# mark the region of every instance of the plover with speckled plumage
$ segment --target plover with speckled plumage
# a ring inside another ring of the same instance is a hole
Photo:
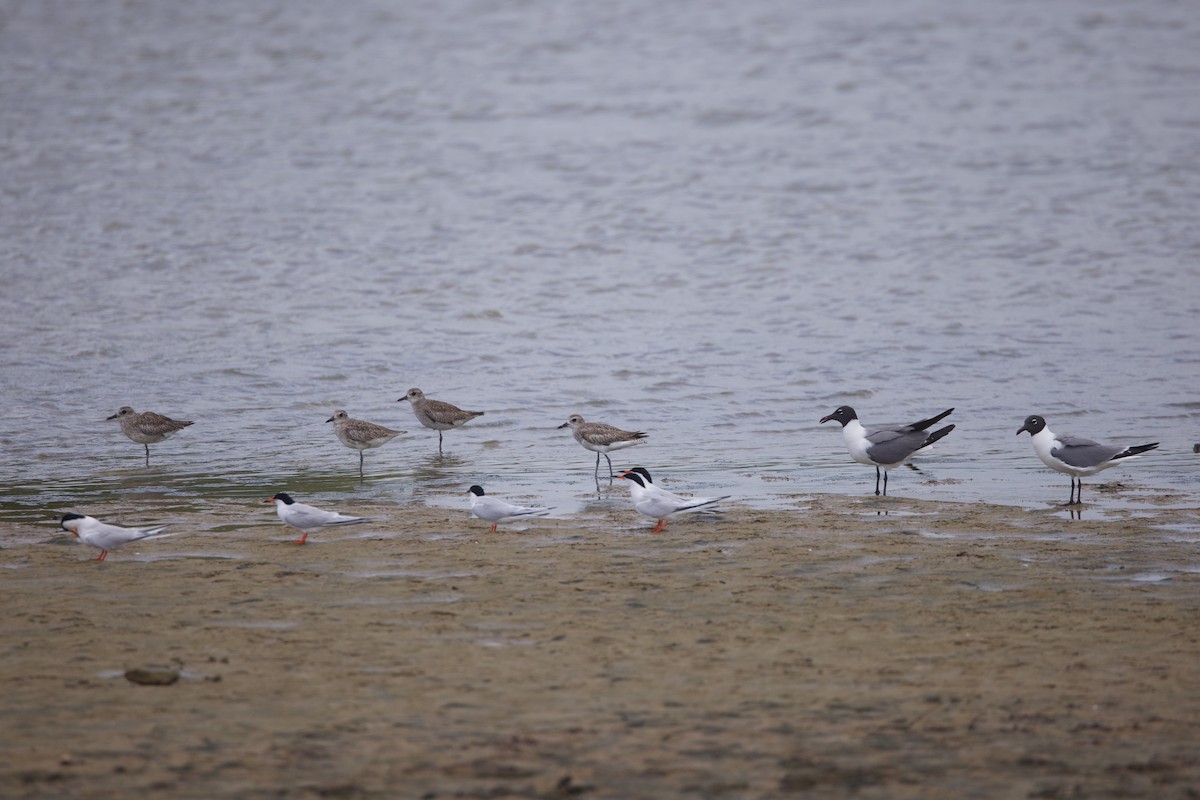
[[[439,451],[442,446],[442,432],[454,428],[463,426],[467,422],[486,413],[481,411],[466,411],[447,402],[426,398],[420,388],[410,388],[404,397],[399,398],[397,402],[408,401],[418,421],[425,427],[439,431]]]
[[[369,422],[349,417],[346,411],[339,409],[326,422],[335,424],[334,431],[338,439],[347,447],[358,450],[360,454],[360,478],[363,474],[363,457],[365,449],[380,447],[394,438],[408,432],[394,430]]]
[[[193,424],[193,421],[175,420],[151,411],[138,413],[128,406],[123,406],[113,415],[105,420],[119,420],[121,430],[131,441],[144,444],[146,464],[149,465],[149,444],[160,442],[182,429]]]
[[[608,452],[633,446],[644,440],[648,434],[638,431],[626,431],[604,423],[587,423],[581,415],[575,414],[557,428],[570,428],[577,442],[586,449],[597,453],[594,475],[598,479],[599,456],[603,454],[608,463],[610,471],[610,478],[615,478]]]

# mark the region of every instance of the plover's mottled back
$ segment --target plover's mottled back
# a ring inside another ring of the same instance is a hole
[[[596,465],[594,473],[598,478],[599,454],[603,454],[610,468],[610,478],[614,477],[611,460],[607,454],[611,451],[625,448],[638,444],[647,437],[646,433],[638,431],[628,431],[603,423],[587,423],[581,415],[575,414],[557,428],[570,427],[577,442],[586,449],[597,453]]]
[[[467,422],[486,413],[481,411],[467,411],[447,402],[426,398],[420,388],[411,388],[404,397],[399,398],[397,402],[406,401],[410,402],[414,413],[419,422],[424,426],[439,431],[439,450],[442,444],[442,431],[462,426]]]
[[[394,430],[370,422],[349,417],[346,411],[339,409],[326,422],[335,424],[334,431],[338,439],[346,446],[360,451],[360,477],[363,471],[363,450],[378,447],[407,432]]]
[[[106,420],[118,419],[121,430],[128,438],[137,443],[142,443],[145,447],[146,462],[149,463],[149,451],[148,444],[160,442],[182,429],[193,424],[192,421],[174,420],[163,415],[148,411],[139,413],[129,406],[124,406]]]

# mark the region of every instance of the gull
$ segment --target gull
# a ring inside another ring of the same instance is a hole
[[[394,438],[408,432],[394,430],[366,421],[350,418],[345,410],[338,409],[326,422],[335,422],[334,431],[338,439],[347,447],[360,451],[360,478],[363,474],[363,458],[365,449],[380,447]]]
[[[404,397],[399,398],[397,402],[409,401],[417,419],[424,426],[438,431],[440,452],[442,445],[442,432],[462,425],[476,417],[484,415],[483,411],[466,411],[446,402],[426,398],[420,388],[410,388]]]
[[[653,479],[650,473],[646,468],[638,466],[625,471],[639,474],[643,479],[642,491],[650,495],[656,495],[673,502],[680,503],[698,502],[711,503],[730,498],[726,496],[716,498],[684,498],[653,483]],[[720,515],[720,510],[714,507],[704,507],[699,509],[699,513]],[[636,489],[636,484],[630,483],[631,492]]]
[[[542,516],[547,515],[552,508],[518,506],[491,496],[486,496],[482,486],[474,485],[468,489],[471,513],[478,518],[492,523],[490,532],[496,532],[498,523],[519,517]]]
[[[1155,449],[1159,446],[1158,442],[1124,448],[1118,446],[1106,445],[1084,438],[1072,436],[1059,436],[1050,431],[1044,418],[1035,414],[1025,418],[1024,424],[1015,434],[1030,433],[1035,452],[1046,466],[1071,476],[1071,496],[1067,505],[1082,504],[1082,476],[1090,476],[1117,464],[1137,457],[1141,454]],[[1078,478],[1078,494],[1075,488]]]
[[[121,527],[104,523],[90,516],[68,513],[60,519],[60,527],[70,532],[82,542],[101,551],[95,561],[104,561],[110,551],[132,542],[162,535],[166,525],[142,529]]]
[[[147,467],[149,464],[149,444],[160,442],[182,429],[193,424],[193,421],[177,420],[149,411],[138,413],[128,406],[123,406],[114,415],[107,417],[106,421],[118,419],[122,431],[131,441],[144,444]]]
[[[856,462],[876,467],[876,482],[875,495],[880,495],[879,480],[881,467],[883,471],[883,496],[887,494],[887,474],[889,470],[901,464],[911,456],[928,447],[951,432],[956,427],[952,424],[931,433],[925,430],[953,412],[951,408],[933,417],[906,425],[888,425],[868,429],[861,424],[854,409],[848,406],[841,406],[831,414],[821,419],[820,424],[833,420],[841,423],[843,435],[851,456]]]
[[[620,472],[619,477],[630,481],[630,495],[635,509],[643,515],[657,520],[657,525],[649,532],[654,533],[662,532],[667,524],[667,519],[681,514],[700,511],[713,506],[729,497],[707,498],[679,498],[664,490],[653,491],[648,489],[645,480],[641,474],[632,470]]]
[[[305,544],[308,535],[317,533],[327,527],[357,524],[369,521],[369,518],[347,516],[339,513],[320,509],[313,506],[297,502],[287,493],[279,492],[263,503],[275,503],[278,517],[287,525],[302,532],[302,538],[293,542],[299,545]]]
[[[586,449],[597,453],[594,473],[597,479],[600,456],[602,453],[609,464],[610,478],[614,477],[611,460],[607,454],[611,451],[621,449],[638,444],[647,437],[647,433],[626,431],[604,423],[586,423],[581,415],[575,414],[557,428],[570,427],[577,442]]]

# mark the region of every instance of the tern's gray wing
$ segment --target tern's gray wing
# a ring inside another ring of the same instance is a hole
[[[923,431],[881,429],[872,431],[866,436],[870,444],[867,449],[867,455],[874,461],[880,464],[894,464],[902,461],[925,444],[927,437]]]
[[[1123,451],[1122,447],[1101,444],[1085,438],[1069,436],[1060,436],[1057,440],[1061,446],[1051,449],[1051,455],[1069,466],[1084,468],[1096,466],[1109,460],[1114,456]]]

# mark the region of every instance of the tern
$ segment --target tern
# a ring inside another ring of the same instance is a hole
[[[491,496],[486,496],[483,488],[478,485],[473,485],[468,490],[471,513],[476,517],[491,523],[491,532],[496,532],[498,523],[521,517],[536,516],[545,516],[552,508],[540,507],[531,507],[515,505]]]
[[[842,433],[851,456],[856,462],[876,467],[876,482],[875,495],[880,495],[880,469],[883,471],[883,496],[887,494],[888,471],[905,462],[908,458],[931,445],[951,432],[956,426],[952,424],[930,433],[925,432],[928,428],[953,412],[951,408],[933,417],[906,425],[888,425],[868,429],[861,424],[854,409],[848,406],[841,406],[831,414],[822,418],[819,422],[838,421],[842,426]]]
[[[672,502],[680,503],[715,502],[726,499],[731,496],[725,496],[717,498],[684,498],[655,484],[649,471],[645,467],[638,466],[625,471],[639,474],[643,479],[643,487],[640,489],[650,495],[656,495]],[[714,506],[707,506],[699,509],[698,513],[719,515],[722,511]],[[636,484],[630,483],[631,492],[635,489]]]
[[[410,388],[404,397],[399,398],[397,402],[408,401],[418,421],[424,426],[438,431],[440,452],[442,445],[442,432],[454,428],[463,426],[469,421],[486,413],[481,411],[467,411],[446,402],[426,398],[420,388]]]
[[[337,512],[328,511],[295,501],[288,493],[279,492],[263,503],[275,503],[278,517],[287,525],[302,532],[302,537],[293,543],[300,545],[305,544],[308,535],[316,533],[328,527],[341,526],[368,522],[369,518],[347,516]]]
[[[131,441],[144,444],[146,464],[149,465],[149,444],[160,442],[182,429],[193,424],[193,421],[177,420],[149,411],[139,413],[129,406],[123,406],[114,414],[106,418],[106,421],[119,420],[121,430]]]
[[[587,423],[581,415],[574,414],[557,429],[569,427],[578,443],[586,449],[597,453],[594,474],[598,481],[599,455],[603,454],[608,463],[611,478],[615,478],[608,452],[621,449],[638,444],[647,437],[646,433],[638,431],[627,431],[602,423]]]
[[[363,475],[363,457],[365,449],[380,447],[394,438],[408,432],[394,430],[366,421],[350,418],[345,410],[338,409],[325,423],[335,423],[334,432],[338,439],[347,447],[358,450],[360,454],[360,479]]]
[[[648,489],[646,481],[639,472],[630,470],[621,472],[619,477],[630,481],[630,495],[635,509],[643,515],[657,520],[657,525],[649,532],[658,533],[665,529],[668,519],[678,515],[710,509],[719,502],[726,500],[729,496],[713,498],[681,498],[656,487],[657,491]]]
[[[1024,424],[1015,434],[1030,433],[1035,452],[1046,466],[1071,476],[1071,496],[1067,505],[1077,505],[1082,503],[1082,476],[1089,476],[1155,449],[1159,446],[1158,442],[1124,448],[1119,446],[1106,445],[1084,438],[1072,436],[1059,436],[1050,431],[1044,418],[1036,414],[1025,418]]]
[[[105,561],[109,551],[117,549],[129,543],[162,535],[167,526],[165,525],[142,529],[121,527],[104,523],[90,516],[68,513],[60,519],[60,527],[70,532],[82,542],[101,551],[95,561]]]

